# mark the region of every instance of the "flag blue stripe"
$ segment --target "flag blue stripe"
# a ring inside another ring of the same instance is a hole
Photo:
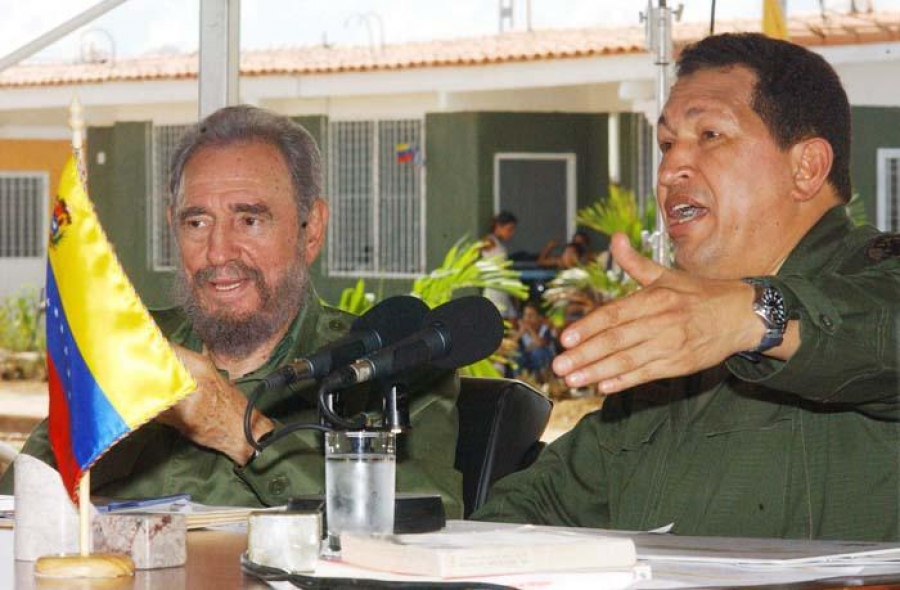
[[[128,432],[128,426],[111,404],[91,373],[72,335],[60,297],[51,265],[48,260],[47,287],[48,304],[46,316],[47,328],[47,348],[58,373],[65,392],[69,412],[72,452],[80,467],[86,469],[112,444]],[[117,359],[102,359],[102,362],[117,362]]]

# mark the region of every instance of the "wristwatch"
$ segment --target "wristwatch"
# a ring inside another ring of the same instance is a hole
[[[741,352],[737,355],[757,363],[761,357],[761,353],[778,346],[782,343],[784,334],[787,324],[787,316],[781,291],[766,278],[744,278],[743,281],[753,286],[755,291],[752,309],[762,320],[766,330],[760,343],[755,349]]]

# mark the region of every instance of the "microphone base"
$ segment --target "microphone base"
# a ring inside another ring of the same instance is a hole
[[[394,534],[404,534],[432,532],[442,529],[446,524],[446,517],[440,494],[397,493],[395,500]],[[323,535],[327,528],[326,496],[319,494],[296,496],[290,499],[287,505],[287,511],[320,511],[323,519]]]

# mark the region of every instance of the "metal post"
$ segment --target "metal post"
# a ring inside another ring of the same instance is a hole
[[[199,114],[200,120],[221,107],[237,104],[239,100],[239,71],[240,49],[239,37],[240,21],[240,0],[200,0],[199,90]]]
[[[121,4],[127,0],[104,0],[79,14],[30,42],[17,49],[0,59],[0,72],[14,65],[38,52],[77,29],[103,15]]]
[[[654,62],[656,66],[656,114],[650,122],[655,130],[667,99],[672,77],[671,66],[673,49],[672,34],[672,17],[680,18],[682,8],[680,4],[676,10],[666,6],[666,0],[659,0],[659,6],[652,6],[652,0],[648,0],[647,14],[641,16],[646,22],[645,32],[647,44],[654,56]],[[656,217],[656,227],[651,237],[651,244],[654,261],[661,264],[668,265],[670,261],[670,249],[665,227],[665,214],[658,205]],[[653,186],[658,187],[658,171],[661,155],[658,149],[654,149],[652,169]]]

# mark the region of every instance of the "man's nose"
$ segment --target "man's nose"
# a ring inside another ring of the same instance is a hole
[[[208,240],[207,258],[211,265],[218,266],[235,259],[239,257],[239,250],[237,242],[229,225],[221,223],[216,223],[210,232]]]
[[[680,181],[690,178],[693,170],[693,149],[689,146],[682,144],[676,142],[670,146],[661,158],[658,170],[658,181],[661,186],[670,186]]]

